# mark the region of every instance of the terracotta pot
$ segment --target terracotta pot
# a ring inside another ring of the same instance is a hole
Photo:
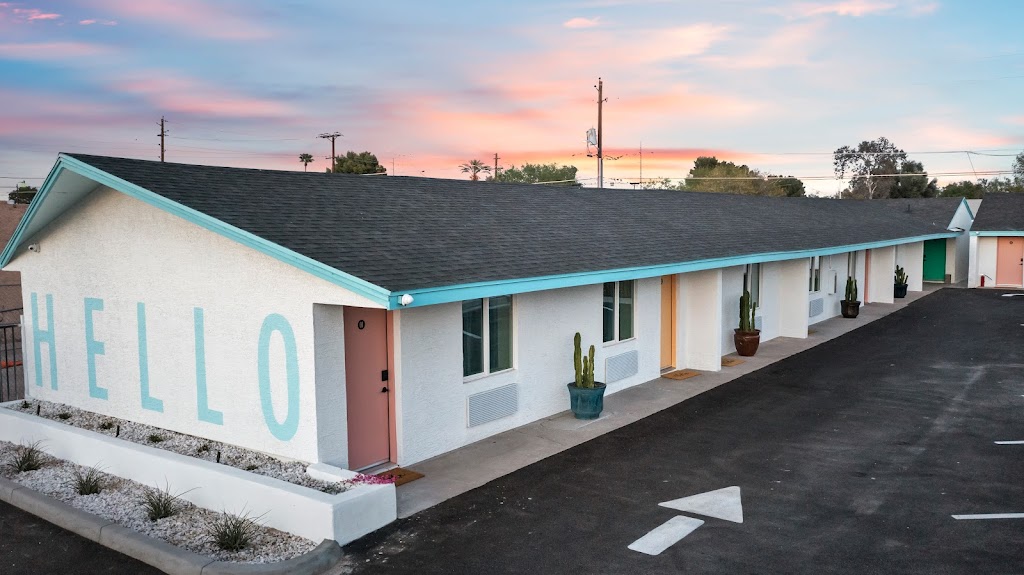
[[[859,313],[860,301],[841,300],[841,313],[844,318],[856,318]]]
[[[734,341],[737,352],[740,356],[754,356],[759,346],[760,336],[760,330],[746,331],[742,331],[739,329],[734,329]]]
[[[903,298],[906,296],[908,288],[908,284],[894,284],[894,297],[899,298]]]

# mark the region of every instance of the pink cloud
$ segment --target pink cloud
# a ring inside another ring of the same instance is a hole
[[[80,58],[94,56],[106,52],[107,48],[99,45],[80,42],[47,42],[45,43],[0,43],[0,56],[7,58],[21,60],[64,60],[72,58]]]
[[[896,7],[893,3],[874,0],[845,0],[840,2],[822,3],[798,3],[791,9],[798,17],[808,17],[826,15],[848,16],[861,17],[870,14],[889,11]]]
[[[119,16],[121,20],[135,20],[144,21],[152,24],[176,27],[195,35],[218,39],[237,40],[265,39],[273,35],[268,28],[219,7],[214,3],[197,0],[176,0],[172,2],[154,2],[134,0],[94,0],[92,4]]]
[[[254,98],[231,93],[225,90],[206,85],[192,79],[177,77],[170,73],[161,73],[155,72],[115,81],[112,87],[114,90],[142,97],[153,106],[164,111],[235,118],[266,118],[287,116],[296,113],[289,106],[270,100]]]
[[[62,15],[55,13],[46,13],[36,9],[28,9],[14,8],[12,13],[16,16],[28,21],[47,20],[54,20],[60,18]],[[9,5],[5,5],[5,7],[9,7]]]
[[[563,23],[563,27],[571,29],[581,29],[597,27],[600,22],[600,18],[595,18],[575,17]]]
[[[810,55],[816,42],[823,37],[824,25],[822,21],[785,26],[762,38],[755,39],[747,50],[740,54],[724,56],[720,55],[703,57],[702,61],[714,67],[733,69],[764,69],[806,66],[810,64]]]
[[[81,25],[87,26],[96,24],[100,25],[109,26],[116,26],[119,22],[111,20],[95,19],[85,19],[78,22]]]

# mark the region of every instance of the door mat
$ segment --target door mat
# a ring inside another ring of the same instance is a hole
[[[724,367],[730,367],[742,364],[745,361],[737,358],[723,357],[720,364]]]
[[[700,372],[693,370],[678,370],[668,373],[664,374],[660,377],[676,380],[683,380],[694,377],[699,376]]]
[[[397,467],[377,474],[378,477],[389,477],[394,479],[394,483],[396,487],[410,482],[423,477],[423,474],[407,469]]]

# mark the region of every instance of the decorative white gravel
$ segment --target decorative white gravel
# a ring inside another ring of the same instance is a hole
[[[76,470],[84,472],[87,468],[45,455],[43,468],[34,471],[18,472],[8,464],[17,445],[0,440],[0,476],[65,502],[73,506],[150,536],[162,539],[174,545],[218,560],[245,563],[268,563],[281,561],[307,553],[317,545],[313,541],[267,527],[260,527],[251,546],[240,551],[230,552],[219,549],[210,537],[207,527],[219,514],[195,506],[185,501],[181,501],[181,510],[174,516],[154,521],[148,520],[143,503],[144,492],[149,488],[133,481],[103,473],[103,490],[99,494],[83,496],[78,494],[74,484],[73,475]],[[243,461],[244,454],[234,454]]]
[[[48,419],[125,440],[197,458],[216,462],[219,454],[221,463],[254,473],[271,477],[331,494],[341,493],[360,483],[376,483],[376,479],[369,476],[358,476],[355,481],[327,482],[314,479],[306,473],[307,464],[295,461],[285,462],[265,454],[235,446],[95,413],[62,404],[37,400],[30,400],[6,405],[9,409],[35,415]]]

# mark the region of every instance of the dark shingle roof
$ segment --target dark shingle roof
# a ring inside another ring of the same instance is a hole
[[[653,190],[567,188],[404,177],[347,175],[212,167],[71,154],[77,160],[320,262],[394,292],[450,285],[676,263],[762,253],[815,249],[890,240],[945,232],[944,225],[933,226],[909,217],[882,202],[763,197]]]
[[[984,197],[970,231],[1024,231],[1024,193],[987,193]]]
[[[938,197],[934,198],[902,198],[885,200],[885,203],[892,207],[926,223],[945,228],[949,225],[963,201],[962,197]]]

